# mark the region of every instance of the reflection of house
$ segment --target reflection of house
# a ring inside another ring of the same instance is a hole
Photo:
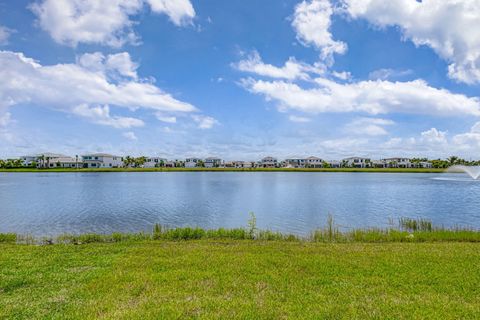
[[[216,168],[221,166],[222,162],[222,160],[218,158],[212,157],[208,157],[210,158],[206,158],[204,164],[206,168]]]
[[[187,168],[191,168],[199,166],[200,162],[201,164],[201,159],[197,158],[187,158],[185,161],[185,167]]]
[[[118,168],[123,166],[123,158],[118,156],[102,153],[98,153],[92,154],[83,155],[82,158],[84,168]]]
[[[160,167],[165,166],[165,164],[167,161],[167,159],[158,157],[149,157],[151,158],[147,158],[145,163],[143,165],[144,168],[149,168]]]
[[[355,157],[349,157],[351,158],[347,158],[343,159],[343,163],[344,162],[346,167],[363,168],[371,167],[370,166],[370,162],[371,162],[369,158]]]
[[[412,164],[408,158],[400,158],[396,157],[398,158],[388,158],[384,159],[384,160],[389,168],[411,168],[412,166]]]
[[[306,164],[308,168],[322,168],[323,166],[323,161],[322,159],[317,157],[311,156],[306,159]]]
[[[260,161],[260,167],[265,168],[274,168],[278,166],[278,162],[277,159],[269,156],[264,158]]]

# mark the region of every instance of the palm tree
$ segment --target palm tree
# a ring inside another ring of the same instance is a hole
[[[450,156],[452,157],[447,158],[447,160],[450,166],[457,164],[458,160],[459,160],[459,158],[455,156]]]

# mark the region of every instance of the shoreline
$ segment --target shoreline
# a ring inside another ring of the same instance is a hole
[[[232,168],[115,168],[93,169],[72,169],[68,168],[50,169],[18,168],[14,169],[0,169],[0,173],[5,173],[14,172],[18,173],[47,172],[68,173],[77,172],[81,173],[96,172],[306,172],[336,172],[359,173],[443,173],[447,169],[439,168],[431,168],[427,169],[419,168],[256,168],[252,169]]]

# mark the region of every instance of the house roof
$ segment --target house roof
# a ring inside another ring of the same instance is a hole
[[[86,154],[81,156],[84,157],[89,156],[102,157],[117,157],[117,156],[105,153],[94,153],[92,154]]]

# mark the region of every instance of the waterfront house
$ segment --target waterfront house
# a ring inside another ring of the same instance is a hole
[[[231,167],[236,168],[253,168],[254,166],[254,162],[250,161],[233,161],[229,163],[231,163]]]
[[[263,168],[275,168],[279,166],[278,160],[275,158],[268,156],[269,157],[265,157],[260,161],[259,166]]]
[[[323,159],[313,156],[311,156],[306,159],[306,167],[311,168],[322,168],[323,166]]]
[[[326,161],[326,162],[330,168],[340,168],[341,166],[341,162],[336,160],[330,160]]]
[[[295,158],[289,158],[282,161],[282,167],[291,168],[305,168],[306,163],[306,159],[297,157],[293,157]]]
[[[214,157],[210,157],[205,159],[204,164],[206,168],[217,168],[221,166],[222,164],[222,160],[219,158]]]
[[[376,168],[386,168],[387,166],[387,162],[384,160],[372,160],[371,163],[371,167]]]
[[[198,158],[186,158],[184,166],[187,168],[193,168],[199,166],[202,162],[202,160]]]
[[[82,161],[79,161],[78,157],[74,158],[65,155],[52,153],[43,153],[37,155],[25,156],[19,157],[22,162],[23,166],[27,166],[29,167],[35,164],[37,168],[77,168],[82,166]]]
[[[90,154],[82,155],[83,167],[86,168],[118,168],[123,166],[123,159],[122,157],[104,153],[96,153]]]
[[[371,166],[371,161],[369,158],[357,157],[350,157],[342,160],[342,161],[346,167],[359,168],[366,168]]]
[[[395,157],[393,158],[389,158],[383,159],[386,163],[388,168],[411,168],[412,166],[412,162],[411,164],[410,159],[406,158]]]
[[[147,158],[145,163],[143,165],[144,168],[150,168],[161,167],[165,166],[165,163],[167,163],[167,159],[159,157],[151,157]]]

